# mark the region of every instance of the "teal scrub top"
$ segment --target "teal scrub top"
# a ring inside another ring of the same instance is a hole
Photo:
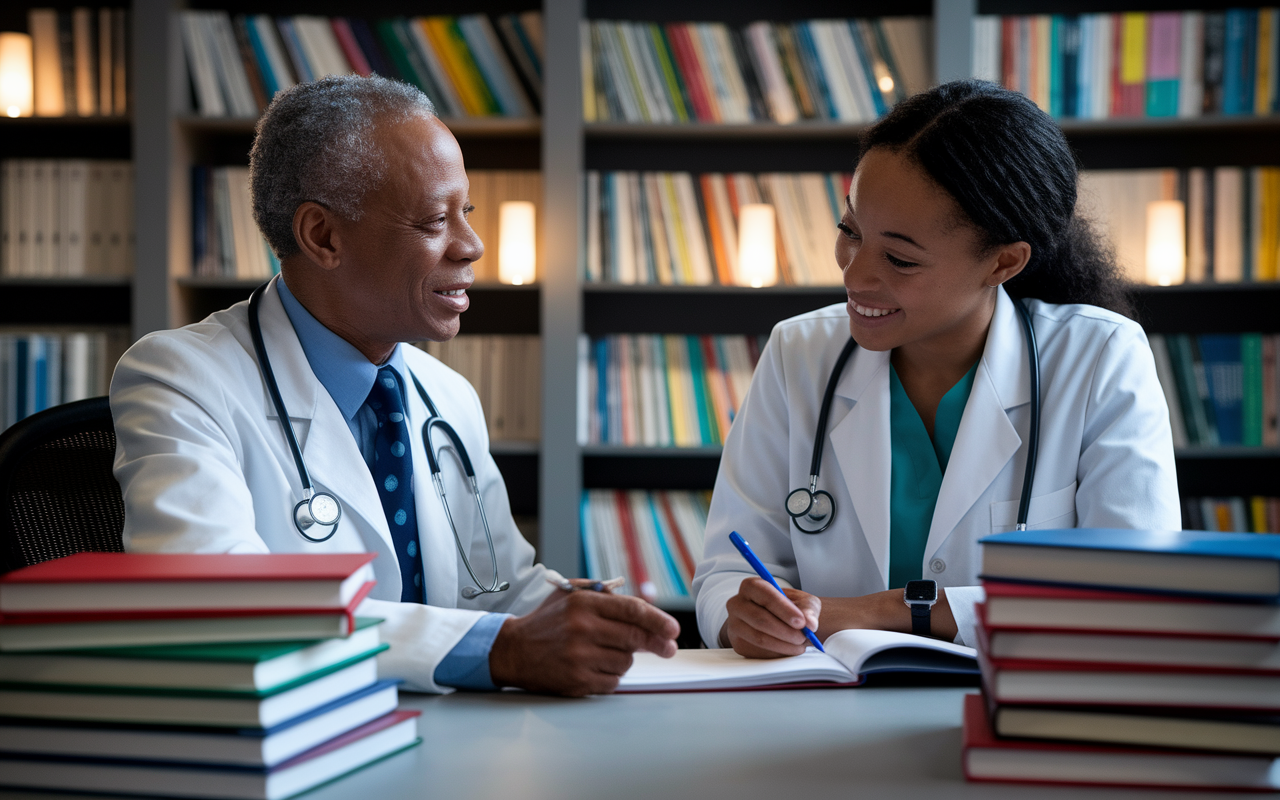
[[[891,471],[890,518],[891,522],[889,588],[903,588],[908,581],[921,579],[923,556],[942,480],[977,369],[976,364],[943,396],[937,409],[933,438],[929,436],[922,419],[906,393],[892,365],[890,375],[891,391]]]

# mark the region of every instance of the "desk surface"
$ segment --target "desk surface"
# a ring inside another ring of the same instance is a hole
[[[685,797],[703,800],[850,797],[893,798],[1070,798],[1082,796],[1081,789],[964,783],[960,763],[961,698],[970,688],[863,688],[849,689],[605,696],[573,700],[519,694],[402,695],[402,707],[422,710],[418,728],[424,744],[304,796],[308,800],[397,800],[404,798],[527,800],[584,800]],[[1090,789],[1089,800],[1132,800],[1160,796],[1189,800],[1240,795]],[[50,800],[51,794],[3,793],[4,798]]]

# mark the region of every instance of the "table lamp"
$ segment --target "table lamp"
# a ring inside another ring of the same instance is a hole
[[[1146,279],[1149,284],[1165,286],[1184,283],[1186,271],[1185,210],[1183,201],[1154,201],[1147,205]]]
[[[756,288],[775,284],[777,280],[777,259],[775,237],[776,220],[773,206],[766,204],[748,204],[740,207],[738,223],[739,236],[738,257],[738,283]]]
[[[535,277],[535,205],[528,201],[507,201],[499,205],[499,246],[498,250],[499,280],[506,284],[521,285],[534,282]]]
[[[33,81],[32,38],[25,33],[3,32],[0,36],[0,109],[6,117],[30,117],[33,112]]]

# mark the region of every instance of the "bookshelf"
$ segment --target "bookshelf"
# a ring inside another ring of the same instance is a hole
[[[846,169],[862,125],[832,122],[713,124],[583,123],[579,34],[585,19],[635,19],[654,22],[716,20],[739,26],[760,19],[844,18],[883,15],[931,15],[947,36],[934,38],[934,69],[939,80],[966,77],[972,62],[971,21],[976,14],[1150,10],[1204,7],[1207,3],[1179,0],[911,0],[897,4],[806,0],[784,7],[766,0],[653,0],[642,7],[620,0],[542,0],[545,51],[542,118],[445,120],[460,140],[469,169],[541,169],[544,195],[539,207],[540,277],[535,286],[476,285],[463,325],[464,333],[539,333],[543,340],[541,443],[493,443],[516,513],[539,517],[539,558],[565,574],[582,574],[578,506],[583,488],[701,489],[711,487],[719,460],[719,447],[680,449],[577,444],[578,336],[623,333],[763,334],[778,320],[844,299],[840,287],[627,286],[583,283],[580,274],[585,170],[743,171],[830,171]],[[133,337],[187,323],[248,296],[256,282],[192,277],[190,269],[190,169],[193,164],[246,165],[254,120],[198,117],[192,107],[176,14],[187,7],[273,14],[357,14],[367,17],[467,12],[475,9],[443,1],[373,0],[355,6],[348,0],[194,0],[133,0],[130,6],[133,61],[132,109],[128,118],[0,120],[0,151],[22,157],[135,158],[136,269],[133,279],[65,281],[10,279],[0,282],[0,320],[21,325],[129,325]],[[1061,124],[1086,169],[1272,164],[1280,116],[1179,119],[1063,120]],[[1224,284],[1141,289],[1137,300],[1143,321],[1153,333],[1280,332],[1280,284]],[[1280,452],[1213,447],[1178,452],[1182,491],[1198,495],[1271,491],[1280,483]],[[490,0],[482,9],[495,14],[540,8],[537,0]],[[5,12],[8,28],[20,28],[23,15]]]

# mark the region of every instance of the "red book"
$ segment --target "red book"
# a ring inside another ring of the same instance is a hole
[[[0,613],[25,613],[219,609],[345,609],[366,583],[365,567],[376,555],[369,553],[285,554],[139,554],[86,552],[26,567],[0,577]]]
[[[691,42],[688,23],[672,23],[665,26],[681,76],[687,88],[699,122],[719,122],[707,82],[706,75],[698,59],[696,50]]]
[[[990,630],[1036,630],[1129,632],[1166,635],[1212,636],[1280,640],[1280,605],[1260,603],[1225,603],[1194,597],[1135,593],[985,580],[986,602],[979,606],[979,616]]]
[[[656,593],[649,579],[631,513],[628,497],[624,491],[615,491],[614,494],[624,546],[631,575],[632,584],[639,596],[650,598]]]
[[[368,77],[373,71],[358,44],[354,34],[347,20],[340,17],[334,17],[329,21],[344,55],[354,71],[363,76]]]
[[[1147,748],[1066,744],[997,738],[992,730],[984,698],[976,693],[965,696],[962,735],[962,764],[966,779],[971,781],[1166,788],[1192,788],[1243,791],[1276,791],[1280,785],[1272,775],[1273,757],[1265,755],[1232,754]]]

